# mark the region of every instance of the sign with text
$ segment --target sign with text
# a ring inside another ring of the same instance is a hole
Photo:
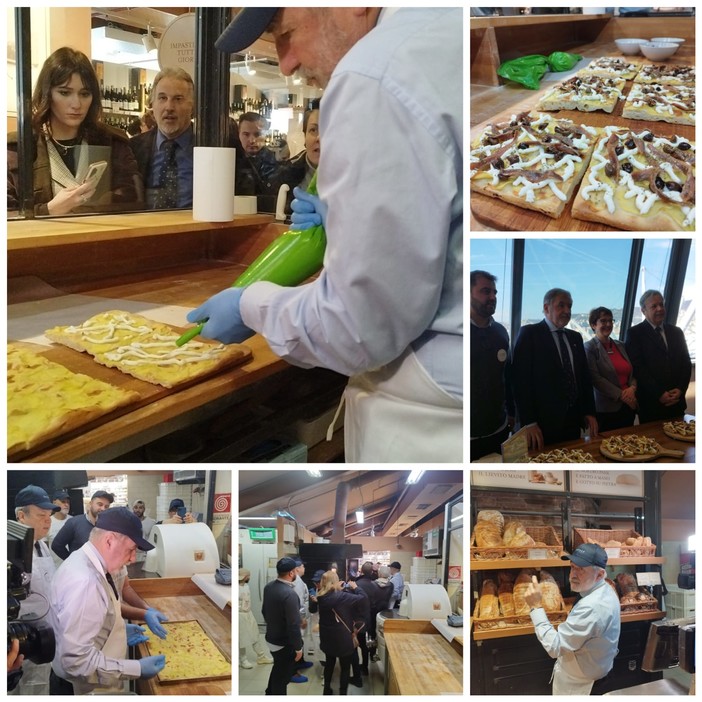
[[[531,490],[563,492],[565,482],[563,470],[522,470],[496,469],[494,470],[471,470],[471,484],[475,486],[492,487],[501,487],[522,490]]]
[[[578,470],[571,472],[571,481],[570,488],[572,492],[606,495],[615,495],[633,497],[643,497],[643,471],[639,470],[624,471],[620,470]]]
[[[158,48],[158,60],[160,68],[183,68],[194,80],[195,68],[195,13],[188,13],[179,16],[167,26],[160,40]]]
[[[523,428],[516,432],[501,445],[502,459],[502,463],[525,463],[529,461],[528,452],[528,446],[526,428]]]
[[[641,572],[636,574],[637,582],[639,586],[655,586],[661,584],[661,576],[659,572]]]

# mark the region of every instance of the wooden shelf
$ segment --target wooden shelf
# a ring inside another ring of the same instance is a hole
[[[493,27],[509,27],[516,26],[520,27],[545,24],[570,23],[608,19],[612,18],[612,14],[604,13],[602,14],[588,14],[590,15],[576,14],[511,16],[499,17],[479,17],[470,19],[470,29],[483,29]]]
[[[529,567],[536,568],[559,567],[569,567],[569,562],[559,559],[530,559],[508,560],[488,560],[484,561],[470,560],[470,570],[474,571],[504,569],[512,569]],[[663,565],[666,561],[665,557],[643,557],[639,558],[612,558],[608,560],[607,566],[646,565]]]

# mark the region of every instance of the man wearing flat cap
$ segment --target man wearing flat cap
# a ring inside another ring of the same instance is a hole
[[[580,594],[580,598],[573,607],[564,623],[560,624],[557,630],[550,623],[542,606],[542,596],[539,583],[534,575],[524,599],[531,607],[531,617],[537,637],[550,657],[557,658],[552,678],[554,695],[589,695],[595,681],[605,676],[612,669],[620,633],[620,602],[613,588],[605,581],[606,575],[607,555],[604,549],[596,544],[584,544],[577,547],[573,554],[561,557],[571,561],[570,580],[570,589]]]
[[[286,695],[288,684],[295,673],[296,663],[302,659],[303,645],[301,630],[300,602],[293,583],[296,578],[296,561],[289,557],[282,557],[276,565],[278,577],[264,587],[262,613],[267,625],[265,638],[273,657],[273,665],[265,695]]]
[[[240,54],[267,30],[274,39],[281,72],[325,89],[320,105],[319,132],[323,147],[317,172],[319,197],[296,187],[292,207],[293,230],[323,225],[327,236],[323,270],[313,282],[295,288],[260,282],[221,291],[186,316],[191,323],[207,320],[201,335],[228,343],[240,342],[258,331],[277,355],[302,368],[323,367],[350,377],[345,393],[345,456],[347,462],[461,462],[463,455],[463,247],[463,8],[330,7],[243,8],[242,9],[214,44],[221,51]]]
[[[50,502],[49,496],[43,488],[33,485],[28,485],[15,496],[15,514],[17,522],[33,529],[33,545],[30,588],[28,597],[21,602],[19,620],[29,620],[35,626],[48,626],[49,594],[56,567],[50,551],[44,539],[49,532],[52,513],[61,509]],[[22,695],[36,695],[49,694],[49,685],[50,663],[38,664],[26,659],[22,668],[23,674],[15,693]]]
[[[119,597],[111,574],[134,562],[137,549],[150,550],[155,547],[143,538],[140,520],[128,508],[120,507],[100,512],[86,544],[70,555],[58,570],[51,589],[51,621],[56,637],[56,652],[51,671],[51,694],[123,693],[125,680],[154,677],[166,665],[165,656],[151,656],[136,660],[127,659],[127,644],[144,640],[142,627],[126,623],[121,615]]]

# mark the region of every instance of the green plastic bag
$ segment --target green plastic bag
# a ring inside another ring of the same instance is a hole
[[[530,89],[535,90],[539,88],[540,81],[547,71],[558,72],[570,70],[583,57],[565,52],[554,52],[547,57],[542,55],[531,55],[507,61],[501,64],[497,71],[498,75],[521,84]]]
[[[531,55],[507,61],[501,64],[497,71],[498,75],[506,79],[514,81],[534,90],[539,89],[539,82],[548,69],[548,63],[546,57],[541,55]]]

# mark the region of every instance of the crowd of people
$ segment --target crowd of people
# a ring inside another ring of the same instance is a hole
[[[339,666],[339,694],[346,695],[350,684],[362,688],[364,676],[369,676],[369,665],[376,645],[376,617],[381,612],[398,606],[404,586],[400,562],[394,561],[389,566],[365,561],[356,577],[341,581],[336,563],[330,563],[328,570],[316,570],[307,584],[304,580],[306,566],[299,557],[283,557],[276,564],[277,578],[264,587],[262,612],[266,625],[265,637],[262,637],[251,609],[251,598],[249,589],[250,571],[244,568],[239,569],[239,626],[240,666],[245,669],[253,668],[247,657],[248,646],[252,647],[257,656],[257,664],[272,664],[266,695],[287,694],[287,684],[309,682],[302,671],[313,666],[313,662],[304,658],[316,655],[317,633],[320,652],[324,654],[322,682],[324,695],[333,695],[332,682],[337,662]]]
[[[140,597],[130,583],[126,566],[137,561],[137,551],[146,552],[155,547],[147,540],[154,525],[195,523],[194,517],[179,497],[171,501],[168,518],[158,522],[146,515],[144,502],[136,499],[131,508],[113,506],[115,496],[103,490],[94,491],[84,514],[71,516],[69,494],[63,490],[56,491],[51,498],[40,486],[28,485],[18,492],[15,499],[15,516],[19,523],[33,530],[31,577],[27,595],[20,603],[18,621],[52,629],[55,640],[55,654],[52,662],[38,663],[22,659],[18,638],[14,637],[8,655],[8,688],[19,694],[117,694],[123,691],[127,680],[154,678],[167,664],[164,656],[149,656],[137,660],[129,659],[127,647],[146,641],[146,629],[127,620],[143,621],[155,636],[166,639],[167,631],[162,625],[167,616]]]
[[[685,397],[691,377],[691,361],[683,330],[665,322],[664,296],[657,290],[646,290],[638,300],[644,320],[628,329],[625,342],[611,338],[614,321],[611,309],[601,305],[590,311],[588,320],[595,336],[585,343],[580,333],[568,328],[573,302],[570,292],[558,287],[546,292],[543,299],[543,320],[520,328],[512,352],[507,330],[493,318],[497,300],[496,276],[486,271],[475,270],[470,273],[471,305],[471,461],[501,451],[501,445],[513,430],[525,428],[529,448],[539,450],[548,445],[581,438],[581,432],[593,438],[600,432],[633,426],[637,416],[640,423],[683,418],[686,407]]]
[[[192,207],[195,87],[191,76],[182,68],[165,68],[154,77],[148,110],[124,132],[103,122],[99,82],[89,57],[67,46],[53,52],[43,64],[32,95],[33,173],[34,212],[39,215]],[[307,187],[318,164],[320,155],[318,127],[319,100],[314,100],[303,116],[304,150],[290,158],[279,160],[271,149],[264,146],[267,120],[256,112],[247,112],[231,122],[229,147],[237,150],[235,183],[236,194],[276,197],[281,184],[289,185],[287,213],[291,213],[290,204],[294,186]],[[8,210],[20,209],[19,189],[20,155],[17,132],[8,134]],[[107,166],[98,181],[86,180],[90,164],[106,160]]]

